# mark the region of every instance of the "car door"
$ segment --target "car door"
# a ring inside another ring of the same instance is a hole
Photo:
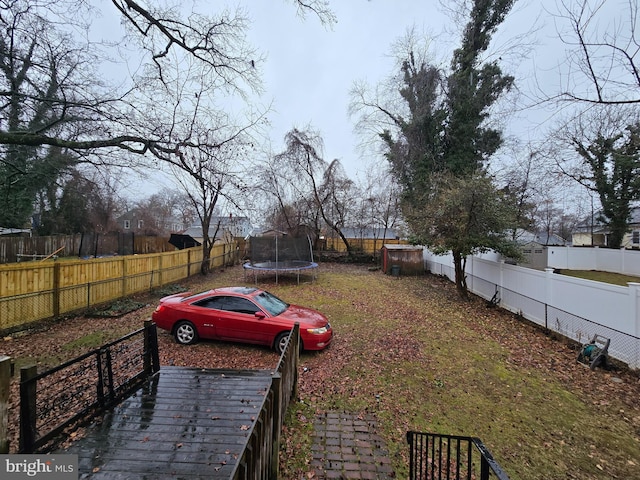
[[[216,339],[222,338],[217,328],[217,325],[222,312],[225,297],[213,296],[205,298],[193,303],[190,308],[189,318],[197,328],[199,336],[203,338]]]
[[[270,332],[264,328],[266,322],[261,309],[255,304],[246,298],[233,296],[226,296],[221,304],[221,310],[220,315],[216,322],[216,329],[221,339],[269,345],[272,340]],[[256,317],[256,311],[263,315],[257,316]]]

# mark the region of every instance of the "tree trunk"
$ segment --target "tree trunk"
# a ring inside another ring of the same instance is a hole
[[[202,248],[203,246],[203,256],[201,264],[201,268],[200,270],[202,275],[207,276],[211,271],[211,254],[215,241],[207,236],[203,239]]]
[[[622,247],[623,240],[625,235],[629,229],[627,217],[623,219],[615,219],[609,223],[610,229],[610,234],[608,240],[607,246],[614,249],[618,249]]]
[[[466,256],[464,256],[458,251],[453,251],[452,254],[453,254],[455,274],[455,281],[457,290],[459,295],[464,299],[468,299],[468,291],[467,287],[465,271],[466,265]]]
[[[211,215],[210,215],[204,219],[202,223],[203,227],[203,242],[202,240],[203,256],[201,266],[201,274],[205,276],[209,274],[211,270],[211,253],[215,243],[215,240],[220,229],[220,220],[217,224],[213,236],[209,236],[209,231]]]
[[[207,276],[210,272],[211,248],[206,244],[209,242],[203,242],[203,256],[200,270],[202,275]]]
[[[336,230],[339,235],[345,246],[347,251],[348,257],[352,257],[353,255],[352,249],[347,239],[340,229],[336,229]]]

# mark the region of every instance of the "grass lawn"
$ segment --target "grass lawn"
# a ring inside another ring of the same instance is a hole
[[[288,301],[316,308],[328,316],[336,332],[332,345],[325,351],[300,355],[299,399],[290,411],[282,440],[281,479],[289,480],[312,479],[310,464],[314,415],[331,411],[373,415],[389,450],[398,479],[408,478],[408,446],[404,437],[408,430],[479,437],[512,480],[597,479],[640,479],[640,379],[638,372],[593,370],[576,363],[577,350],[566,341],[554,339],[508,312],[488,307],[483,300],[460,301],[451,282],[435,276],[397,278],[360,266],[347,266],[322,263],[316,281],[299,284],[281,277],[278,285],[262,278],[258,284]],[[157,298],[145,299],[145,307],[116,319],[98,317],[70,319],[41,332],[2,340],[0,351],[19,362],[56,363],[138,328],[157,305]],[[207,341],[181,349],[166,332],[159,335],[161,363],[209,368],[269,368],[277,362],[277,355],[267,348]],[[252,284],[239,266],[184,282],[192,292],[230,284]]]
[[[560,274],[584,279],[591,280],[623,286],[627,286],[627,282],[640,282],[640,277],[633,276],[616,273],[606,272],[591,270],[561,270]]]
[[[315,413],[333,410],[375,414],[382,435],[389,446],[398,478],[406,478],[408,461],[405,431],[412,430],[479,437],[512,479],[565,479],[640,478],[640,410],[638,405],[639,375],[623,371],[592,371],[575,362],[576,351],[564,342],[552,339],[508,313],[486,307],[485,301],[459,301],[452,284],[435,276],[394,278],[359,266],[332,270],[321,267],[317,282],[303,285],[268,285],[268,289],[290,301],[314,307],[328,314],[336,333],[334,344],[321,354],[303,354],[300,365],[308,370],[300,376],[300,401],[291,417],[285,440],[289,460],[283,478],[303,478],[310,453],[310,420]]]

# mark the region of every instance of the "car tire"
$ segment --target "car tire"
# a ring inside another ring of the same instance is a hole
[[[174,336],[177,343],[184,345],[190,345],[196,343],[198,340],[198,335],[197,330],[191,322],[187,321],[181,321],[176,324],[174,330]]]
[[[290,332],[281,332],[276,338],[274,345],[276,353],[281,354],[282,354],[283,351],[286,344],[287,343]]]

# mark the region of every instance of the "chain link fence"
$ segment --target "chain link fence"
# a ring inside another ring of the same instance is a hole
[[[596,334],[609,338],[611,342],[608,352],[611,357],[631,366],[637,365],[640,358],[640,338],[584,318],[514,291],[473,275],[468,275],[467,281],[471,291],[487,299],[495,298],[496,304],[514,313],[543,328],[559,334],[582,345],[590,342]]]

